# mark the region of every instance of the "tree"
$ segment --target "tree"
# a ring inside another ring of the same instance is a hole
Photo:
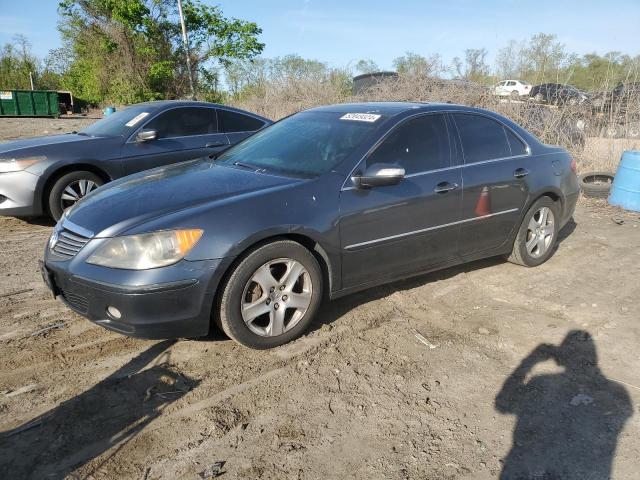
[[[503,79],[514,78],[518,78],[522,77],[525,64],[524,58],[524,44],[512,39],[508,43],[507,45],[499,50],[496,57],[496,73],[499,78]]]
[[[175,0],[62,0],[59,9],[61,16],[59,27],[63,37],[64,48],[72,60],[63,78],[64,85],[78,96],[92,103],[110,102],[127,103],[160,98],[180,98],[188,93],[188,75]],[[190,37],[189,51],[197,92],[204,96],[217,85],[217,67],[235,59],[248,59],[260,53],[265,46],[257,40],[261,30],[255,23],[224,17],[219,7],[204,5],[198,0],[186,0],[184,4],[185,23]]]
[[[452,67],[453,73],[456,78],[463,78],[464,76],[464,69],[463,64],[460,58],[456,56],[452,60]]]
[[[475,82],[485,82],[489,74],[489,68],[485,60],[488,53],[485,48],[479,49],[465,49],[465,60],[464,65],[460,57],[454,57],[452,61],[454,73],[458,79],[459,78]]]
[[[428,58],[412,52],[405,52],[406,55],[398,57],[393,60],[393,66],[399,74],[411,76],[435,76],[443,71],[442,61],[441,57],[437,54],[432,55]]]
[[[250,60],[237,60],[227,62],[224,66],[225,79],[227,87],[232,95],[238,95],[242,92],[250,88],[254,90],[262,88],[269,79],[270,71],[270,61],[266,59],[258,57]]]
[[[535,81],[540,82],[546,80],[550,81],[561,80],[561,69],[568,57],[564,49],[564,44],[557,41],[556,35],[550,34],[539,33],[532,36],[524,50],[526,73],[531,76],[535,75]]]
[[[60,80],[60,76],[57,72],[53,70],[48,62],[41,63],[31,52],[31,45],[25,36],[21,35],[16,35],[11,43],[7,43],[0,49],[0,89],[10,90],[15,89],[31,89],[30,78],[31,74],[36,89],[55,89],[59,88]]]
[[[465,79],[478,82],[483,80],[489,75],[489,69],[486,63],[486,57],[488,53],[484,47],[479,49],[469,49],[465,50],[466,69],[465,74]]]
[[[360,59],[355,65],[355,70],[360,74],[366,74],[378,72],[380,71],[380,69],[376,62],[370,59]]]
[[[225,75],[227,86],[234,97],[263,92],[266,84],[277,85],[281,88],[296,82],[311,82],[320,83],[328,80],[336,71],[329,69],[327,64],[316,60],[306,59],[298,55],[292,54],[281,57],[277,57],[270,59],[259,58],[248,60],[236,60],[225,65]]]
[[[305,59],[299,55],[292,54],[281,57],[276,57],[270,61],[270,76],[272,80],[284,82],[303,80],[309,80],[319,82],[325,77],[328,71],[328,67],[325,63],[315,60]]]

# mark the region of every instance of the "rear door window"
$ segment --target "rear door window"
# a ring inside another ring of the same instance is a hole
[[[466,114],[452,114],[458,129],[462,146],[464,156],[465,164],[469,164],[489,160],[509,157],[512,155],[510,146],[504,126],[500,123],[492,119],[482,115]]]
[[[211,134],[218,132],[216,111],[212,108],[192,107],[180,107],[171,109],[161,114],[147,123],[144,128],[156,130],[159,139]]]
[[[407,175],[445,168],[450,166],[450,146],[445,116],[441,114],[425,115],[409,120],[397,127],[367,159],[367,166],[379,163],[395,164],[404,168]]]
[[[219,111],[222,115],[224,129],[226,133],[255,131],[258,130],[264,126],[264,122],[253,117],[236,112],[223,109]]]

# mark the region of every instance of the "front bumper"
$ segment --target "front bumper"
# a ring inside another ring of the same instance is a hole
[[[36,216],[42,214],[42,208],[35,202],[37,184],[40,177],[27,171],[16,171],[18,172],[0,173],[0,215],[11,216]]]
[[[46,252],[45,257],[45,267],[53,284],[54,294],[70,308],[96,324],[128,336],[151,339],[199,337],[209,334],[212,308],[216,290],[227,264],[226,260],[185,261],[166,267],[143,271],[118,270],[87,264],[77,258],[66,261],[56,261]],[[115,307],[120,313],[119,319],[109,313],[109,307]]]

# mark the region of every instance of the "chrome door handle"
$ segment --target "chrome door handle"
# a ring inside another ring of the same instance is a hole
[[[449,192],[450,191],[457,189],[459,185],[457,183],[441,182],[443,183],[439,183],[434,189],[434,192],[440,194],[444,194]]]
[[[516,178],[523,178],[527,176],[530,172],[526,169],[522,168],[519,168],[514,171],[513,176]]]

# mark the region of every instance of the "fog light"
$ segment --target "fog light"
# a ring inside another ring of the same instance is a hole
[[[112,306],[110,306],[107,308],[107,312],[109,315],[110,316],[115,319],[120,319],[121,317],[121,312],[116,308]]]

